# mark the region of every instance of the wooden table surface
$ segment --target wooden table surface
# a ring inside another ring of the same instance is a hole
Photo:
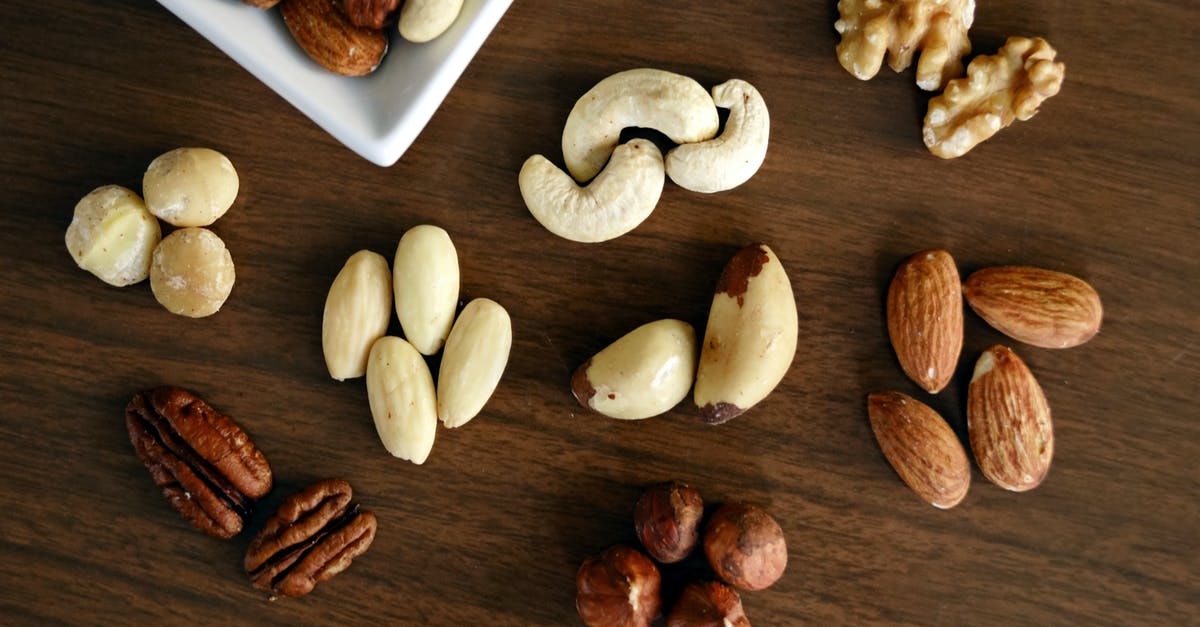
[[[515,3],[417,141],[393,168],[379,168],[352,154],[156,3],[49,0],[0,4],[0,143],[0,295],[0,612],[5,623],[321,623],[465,625],[576,625],[573,575],[584,557],[632,537],[630,509],[644,484],[675,477],[695,485],[711,504],[740,498],[765,506],[784,528],[789,548],[788,572],[772,589],[742,595],[753,624],[1195,624],[1200,622],[1200,389],[1200,77],[1195,4],[1173,2],[980,2],[971,36],[976,52],[994,52],[1009,34],[1045,35],[1067,65],[1065,86],[1032,121],[1015,125],[957,161],[934,159],[920,141],[927,95],[914,88],[912,70],[860,83],[835,62],[834,1],[729,3],[521,0]],[[442,430],[424,467],[389,457],[376,437],[362,381],[337,383],[325,374],[319,338],[325,293],[345,258],[363,247],[391,256],[402,232],[424,222],[446,227],[460,252],[463,297],[492,297],[512,313],[515,340],[506,375],[483,415],[459,431]],[[655,213],[633,233],[599,246],[559,240],[536,223],[522,204],[515,177],[525,157],[541,151],[558,163],[561,126],[575,99],[604,76],[643,65],[689,74],[707,86],[737,76],[757,85],[770,107],[773,134],[765,164],[749,184],[709,197],[667,184]],[[267,509],[312,480],[344,476],[381,525],[372,550],[308,597],[270,602],[250,587],[240,568],[249,533],[224,542],[196,533],[162,498],[127,441],[122,412],[132,393],[164,382],[190,388],[241,423],[267,455],[278,479]],[[570,373],[589,356],[644,321],[676,316],[703,329],[715,279],[734,250],[754,240],[770,243],[789,272],[799,310],[799,347],[792,369],[769,399],[724,427],[705,427],[687,404],[651,421],[623,422],[583,412],[569,392]],[[75,202],[89,190],[112,182],[140,190],[141,173],[154,155],[183,144],[217,147],[235,162],[243,187],[234,208],[215,226],[237,263],[237,284],[220,313],[198,321],[168,314],[145,285],[114,289],[75,267],[62,242]],[[963,358],[953,384],[936,398],[922,393],[902,375],[885,334],[882,299],[900,259],[926,246],[950,249],[963,274],[992,264],[1028,264],[1074,273],[1095,285],[1106,307],[1103,331],[1082,348],[1055,351],[1015,344],[968,312]],[[965,437],[965,389],[976,355],[997,341],[1012,344],[1037,374],[1054,412],[1056,456],[1045,484],[1028,494],[1006,493],[973,469],[973,487],[960,507],[941,512],[921,502],[899,481],[872,437],[864,404],[868,392],[896,389],[930,402]]]

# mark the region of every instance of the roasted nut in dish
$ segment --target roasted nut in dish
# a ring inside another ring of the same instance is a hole
[[[886,52],[890,67],[900,73],[911,65],[914,54],[920,52],[916,75],[917,86],[927,91],[935,91],[962,73],[962,57],[972,49],[967,33],[974,20],[975,0],[839,0],[838,5],[840,16],[834,27],[842,36],[837,48],[837,56],[842,66],[856,78],[867,80],[876,75]]]
[[[393,12],[399,7],[401,0],[343,0],[344,11],[355,26],[373,29],[381,29],[388,23]]]
[[[229,252],[220,238],[207,229],[192,227],[178,230],[165,237],[154,250],[150,272],[150,282],[153,293],[160,304],[172,313],[195,318],[208,316],[218,311],[229,296],[235,280],[235,268]]]
[[[605,416],[622,419],[644,419],[665,413],[687,397],[695,377],[697,350],[695,333],[691,325],[679,320],[665,319],[645,324],[620,338],[588,360],[576,370],[571,382],[572,391],[580,404]]]
[[[398,29],[403,38],[414,43],[424,43],[436,38],[446,31],[454,22],[461,11],[463,0],[406,0],[401,8]]]
[[[143,177],[143,191],[148,211],[171,225],[184,227],[200,227],[210,225],[226,213],[236,198],[239,188],[239,178],[230,160],[219,152],[206,148],[177,148],[159,156],[152,161]]]
[[[753,244],[740,250],[726,266],[718,281],[710,310],[697,371],[693,397],[703,419],[710,424],[721,424],[741,414],[763,399],[777,386],[789,369],[796,352],[798,331],[798,314],[790,282],[778,258],[770,248],[762,244]]]
[[[368,354],[374,342],[386,334],[392,307],[392,277],[386,260],[382,255],[363,249],[350,257],[332,283],[325,303],[322,326],[322,348],[329,375],[339,381],[363,376],[366,371]]]
[[[152,252],[160,241],[161,233],[158,222],[148,210],[140,197],[129,189],[115,185],[107,185],[92,191],[79,201],[75,208],[73,218],[66,232],[65,243],[76,264],[110,285],[125,286],[142,281],[149,276]]]
[[[383,30],[355,26],[342,8],[340,0],[283,0],[279,6],[280,13],[294,39],[311,59],[329,71],[346,76],[361,76],[373,72],[381,62],[388,48],[388,38]]]
[[[266,495],[272,487],[272,471],[265,458],[239,426],[189,391],[165,386],[136,394],[125,409],[126,427],[135,451],[168,501],[194,526],[207,534],[221,538],[229,538],[241,532],[250,512],[252,501]]]
[[[721,135],[706,141],[684,144],[671,149],[666,156],[665,165],[667,176],[678,185],[688,190],[705,193],[719,192],[735,188],[750,179],[759,169],[765,157],[768,145],[770,128],[769,115],[764,101],[758,90],[744,80],[732,79],[713,88],[712,95],[715,105],[731,111]]]
[[[944,92],[929,101],[923,132],[925,144],[933,154],[948,159],[961,156],[1016,120],[1026,121],[1036,114],[1041,103],[1059,92],[1064,77],[1065,65],[1055,61],[1056,51],[1042,38],[1010,37],[996,55],[976,57],[967,68],[967,77],[951,81]]]
[[[586,559],[578,570],[576,578],[577,589],[576,608],[584,623],[590,627],[608,627],[616,625],[634,627],[648,627],[661,613],[661,577],[655,564],[642,553],[631,547],[620,545],[611,548],[599,555]]]
[[[376,533],[377,521],[373,512],[361,510],[358,504],[352,503],[352,488],[345,480],[329,479],[314,484],[285,500],[250,544],[245,555],[244,567],[254,587],[276,596],[299,596],[307,594],[319,583],[326,581],[348,568],[354,559],[367,551]]]

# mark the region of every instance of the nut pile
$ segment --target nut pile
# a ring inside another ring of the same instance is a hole
[[[605,416],[622,419],[643,419],[665,413],[683,400],[694,386],[693,400],[700,415],[708,424],[721,424],[739,415],[768,396],[788,372],[797,348],[798,314],[789,279],[774,252],[764,244],[752,244],[739,251],[727,265],[718,280],[697,365],[695,332],[690,324],[670,318],[645,324],[624,336],[579,366],[571,380],[572,392],[580,404]]]
[[[243,531],[256,500],[264,498],[273,488],[273,473],[265,457],[236,423],[190,392],[165,385],[135,395],[125,410],[127,432],[138,456],[167,500],[196,528],[216,538],[229,539]],[[311,592],[315,585],[347,569],[354,558],[366,552],[374,538],[377,524],[374,514],[351,503],[352,489],[344,480],[331,479],[318,482],[285,500],[252,541],[245,555],[244,568],[254,586],[275,596],[299,596]]]
[[[967,76],[959,79],[963,68],[962,59],[972,48],[967,34],[974,21],[975,0],[839,0],[835,29],[842,36],[836,50],[840,64],[855,77],[866,81],[876,76],[885,53],[893,70],[900,72],[910,67],[914,54],[921,51],[916,73],[918,87],[927,91],[946,90],[930,100],[923,128],[923,141],[932,154],[947,159],[961,156],[1016,120],[1026,121],[1035,115],[1042,101],[1057,94],[1064,78],[1064,64],[1055,61],[1056,51],[1042,38],[1010,37],[996,55],[976,57],[967,68]]]
[[[109,284],[120,287],[137,283],[148,278],[155,298],[169,312],[195,318],[216,314],[229,296],[235,280],[234,263],[223,241],[207,227],[223,216],[235,201],[239,187],[239,178],[228,157],[208,148],[178,148],[156,157],[143,176],[144,200],[131,190],[117,185],[102,186],[91,192],[78,202],[65,236],[65,243],[76,264]],[[180,228],[163,239],[158,219]]]
[[[602,80],[577,101],[566,121],[562,137],[562,149],[569,176],[542,155],[532,155],[523,165],[518,178],[521,194],[531,214],[549,231],[568,240],[589,243],[607,241],[629,232],[647,219],[657,204],[667,176],[683,188],[707,194],[738,187],[756,173],[765,158],[769,136],[769,117],[763,98],[752,85],[736,78],[714,87],[710,96],[699,83],[688,77],[662,70],[642,68],[617,73]],[[631,127],[657,129],[678,145],[664,157],[653,142],[639,138],[618,146],[622,130]],[[717,107],[729,108],[730,114],[720,137]]]
[[[744,503],[728,503],[717,508],[704,523],[704,505],[698,491],[682,482],[670,481],[650,486],[634,506],[634,528],[645,553],[629,545],[616,545],[584,561],[576,573],[576,608],[584,623],[592,627],[622,625],[647,626],[663,612],[662,577],[655,561],[664,566],[681,563],[699,545],[714,574],[722,581],[690,581],[667,615],[668,627],[697,627],[706,625],[749,626],[737,590],[763,590],[780,579],[787,565],[787,545],[781,528],[771,516],[758,507]]]
[[[1018,341],[1044,348],[1065,348],[1080,345],[1097,335],[1103,316],[1099,296],[1089,284],[1069,274],[1029,267],[991,267],[976,271],[962,284],[953,258],[944,250],[927,250],[914,254],[900,265],[888,290],[886,315],[891,342],[904,373],[927,392],[935,395],[948,384],[958,364],[963,340],[962,298],[993,327]],[[1008,347],[997,345],[986,350],[977,360],[968,390],[967,421],[970,444],[981,473],[997,486],[1019,492],[1037,488],[1048,472],[1054,448],[1050,409],[1040,385],[1023,361]],[[970,481],[969,461],[961,443],[944,419],[928,406],[898,391],[870,394],[867,407],[873,431],[885,455],[903,481],[922,499],[944,510],[958,504],[966,495]]]
[[[460,288],[457,252],[447,232],[437,226],[421,225],[408,230],[399,241],[391,271],[384,256],[365,250],[353,254],[332,282],[325,304],[322,328],[322,348],[329,375],[337,381],[365,376],[371,413],[382,443],[392,455],[423,465],[432,450],[439,418],[447,429],[462,426],[480,413],[498,385],[508,360],[512,342],[511,318],[500,304],[485,298],[475,298],[455,317]],[[396,314],[406,339],[386,335],[394,301]],[[443,351],[436,386],[425,356],[432,356]]]
[[[345,76],[363,76],[371,73],[379,66],[388,50],[388,36],[385,29],[398,16],[398,31],[403,38],[413,43],[423,43],[438,37],[454,23],[462,9],[462,0],[385,0],[266,0],[242,0],[246,4],[268,10],[278,5],[279,11],[293,38],[310,58],[327,70]]]

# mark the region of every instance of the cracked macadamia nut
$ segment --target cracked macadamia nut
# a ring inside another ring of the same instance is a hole
[[[776,521],[762,509],[743,503],[725,504],[712,514],[705,529],[703,541],[706,555],[711,566],[720,578],[737,588],[745,590],[760,590],[769,587],[781,577],[787,565],[787,549],[782,530]]]
[[[1035,116],[1042,102],[1058,93],[1064,78],[1065,68],[1063,63],[1055,61],[1056,51],[1043,38],[1010,37],[996,55],[976,57],[967,68],[967,76],[950,82],[943,93],[929,101],[923,132],[924,143],[934,155],[947,159],[960,157],[1016,120],[1025,121]]]
[[[81,199],[75,208],[72,221],[66,232],[65,241],[68,250],[79,267],[90,272],[108,284],[120,287],[140,282],[149,276],[152,252],[159,243],[161,236],[160,226],[138,195],[129,189],[115,185],[108,185],[96,189]]]
[[[208,226],[224,215],[236,198],[239,187],[239,178],[230,160],[217,151],[206,148],[179,148],[163,154],[152,161],[143,177],[143,191],[147,207],[152,214],[174,226],[189,227]]]
[[[156,298],[169,312],[193,318],[205,317],[217,312],[228,297],[235,281],[235,270],[231,256],[224,243],[216,234],[204,228],[183,228],[165,237],[154,251],[150,272],[150,284]]]
[[[661,613],[661,579],[658,569],[650,559],[640,552],[628,546],[618,545],[584,561],[577,573],[576,579],[577,589],[576,608],[583,622],[590,627],[608,627],[613,626],[648,627]]]
[[[838,7],[840,16],[834,25],[842,40],[837,46],[837,56],[842,66],[859,80],[868,80],[876,75],[886,53],[891,68],[898,73],[911,66],[914,55],[920,51],[915,80],[922,90],[935,91],[962,73],[962,59],[972,48],[967,34],[974,20],[975,0],[839,0]]]

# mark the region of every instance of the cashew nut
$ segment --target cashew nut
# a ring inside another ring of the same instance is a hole
[[[562,138],[562,148],[567,169],[578,182],[586,182],[600,172],[618,142],[621,131],[628,127],[654,128],[679,144],[705,141],[715,136],[719,126],[717,109],[708,93],[694,80],[685,76],[655,69],[634,69],[612,75],[599,82],[578,101],[568,116]]]
[[[616,148],[608,165],[588,186],[582,187],[542,155],[535,155],[526,160],[519,175],[519,185],[525,203],[535,218],[552,233],[573,241],[589,243],[605,241],[627,233],[646,219],[656,206],[664,185],[665,173],[661,154],[653,142],[643,139],[635,139]]]
[[[438,37],[451,26],[461,11],[463,0],[407,0],[401,8],[398,21],[398,28],[402,38],[415,43],[423,43]]]
[[[725,191],[738,186],[753,176],[762,164],[767,150],[770,126],[769,115],[760,93],[750,84],[736,78],[712,88],[713,102],[719,107],[731,109],[724,132],[718,137],[704,142],[679,145],[667,154],[665,165],[667,174],[675,183],[688,190],[705,193]]]

